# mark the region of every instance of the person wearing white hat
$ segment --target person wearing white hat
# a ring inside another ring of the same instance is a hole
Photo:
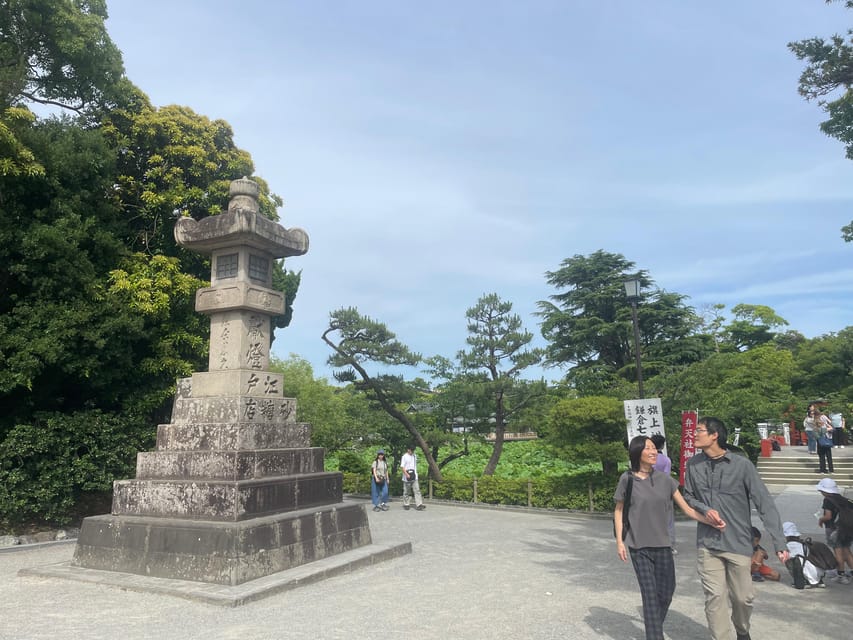
[[[786,538],[788,550],[792,563],[800,562],[802,567],[802,574],[806,584],[798,587],[796,575],[789,565],[789,563],[785,563],[791,570],[795,580],[794,586],[799,589],[823,588],[827,587],[823,581],[823,575],[825,572],[817,567],[805,557],[806,555],[802,542],[800,540],[801,535],[795,523],[789,521],[783,523],[783,532]]]
[[[846,533],[842,533],[838,525],[838,519],[840,508],[839,501],[844,499],[835,480],[831,478],[824,478],[816,485],[817,490],[824,496],[822,507],[823,513],[818,520],[818,525],[825,530],[827,545],[833,549],[838,565],[838,574],[832,580],[841,584],[850,584],[853,579],[853,553],[850,548],[853,543],[853,538]],[[845,563],[848,569],[845,573]]]

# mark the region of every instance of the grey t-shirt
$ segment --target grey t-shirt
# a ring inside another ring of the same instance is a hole
[[[634,477],[629,514],[630,529],[625,541],[626,546],[637,549],[647,547],[670,547],[668,526],[673,510],[672,496],[678,489],[677,482],[670,476],[653,470],[648,478],[643,479]],[[627,471],[621,476],[614,495],[614,501],[623,501],[631,471]]]

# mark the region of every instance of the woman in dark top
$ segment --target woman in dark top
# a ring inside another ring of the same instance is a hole
[[[850,570],[853,570],[853,553],[850,548],[853,543],[853,537],[842,532],[838,527],[839,501],[847,499],[841,496],[837,483],[832,478],[824,478],[817,484],[817,489],[823,496],[822,508],[823,514],[818,520],[818,525],[825,528],[827,545],[833,549],[838,565],[838,573],[832,580],[841,584],[850,584],[853,579]],[[848,569],[845,573],[845,563]]]
[[[630,469],[621,476],[614,495],[615,505],[614,518],[616,532],[622,532],[624,501],[629,476],[634,478],[628,517],[630,528],[624,541],[617,536],[617,552],[620,559],[626,563],[629,551],[641,592],[646,640],[663,640],[663,625],[675,588],[675,573],[673,556],[667,525],[673,509],[673,499],[688,517],[715,526],[708,518],[688,506],[678,489],[678,484],[669,474],[655,473],[654,466],[658,453],[654,443],[647,436],[637,436],[631,440],[629,447]],[[718,528],[726,527],[724,522]]]

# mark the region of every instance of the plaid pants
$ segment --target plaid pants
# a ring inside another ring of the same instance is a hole
[[[646,547],[637,549],[629,548],[630,553],[640,589],[642,601],[646,640],[663,640],[663,623],[668,611],[675,589],[675,570],[671,547]]]

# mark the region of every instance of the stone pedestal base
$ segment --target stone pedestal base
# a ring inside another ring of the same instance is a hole
[[[229,585],[237,585],[370,544],[371,538],[365,506],[338,504],[314,509],[297,511],[236,522],[210,522],[158,517],[105,515],[86,518],[83,522],[71,566],[165,578]]]

